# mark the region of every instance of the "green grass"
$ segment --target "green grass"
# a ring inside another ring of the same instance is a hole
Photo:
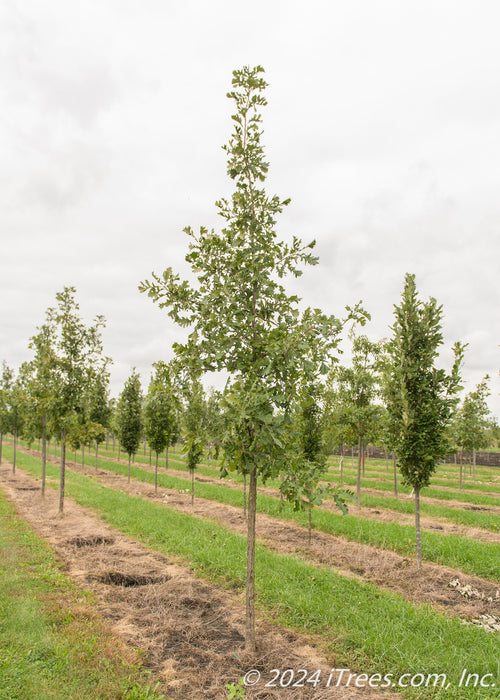
[[[435,517],[444,518],[454,523],[484,529],[491,532],[500,532],[500,515],[430,503],[423,501],[421,505],[421,514]],[[414,513],[413,500],[404,500],[392,496],[361,494],[361,504],[368,507],[385,509],[408,514]],[[500,500],[492,499],[478,495],[473,498],[462,493],[458,493],[458,499],[465,503],[470,503],[474,501],[473,505],[491,505],[490,500],[495,505],[500,506]],[[187,465],[177,454],[169,459],[169,466],[177,471],[188,471]],[[197,475],[207,476],[211,478],[218,478],[218,468],[200,466],[196,471]],[[99,462],[100,468],[113,469],[114,462],[104,460],[104,456],[115,454],[111,452],[102,451]],[[149,458],[142,455],[136,455],[134,462],[145,465],[149,464]],[[234,473],[230,476],[234,482],[243,484],[243,477]],[[95,458],[89,454],[85,459],[85,465],[94,466]],[[279,480],[269,480],[266,485],[277,488],[279,487]],[[444,492],[446,498],[442,500],[457,500],[456,495]],[[433,488],[423,489],[423,495],[430,496]],[[164,459],[159,465],[159,473],[163,473],[164,467]],[[348,485],[355,485],[355,479],[348,478]],[[404,487],[401,492],[409,495],[410,490]]]
[[[450,687],[446,689],[426,689],[425,698],[492,698],[491,689],[461,689],[456,686],[463,668],[482,676],[490,672],[498,686],[499,682],[497,661],[500,655],[500,638],[436,612],[429,606],[413,605],[397,595],[378,589],[373,585],[345,578],[326,568],[315,567],[295,557],[275,554],[262,546],[256,546],[257,593],[260,605],[277,620],[298,630],[318,634],[334,658],[336,667],[352,668],[365,674],[390,673],[396,678],[405,673],[446,673]],[[201,575],[225,586],[242,588],[245,578],[246,538],[208,521],[171,510],[163,506],[100,485],[88,477],[68,471],[66,492],[82,505],[95,510],[105,521],[157,551],[183,557]],[[36,459],[20,454],[20,466],[37,473]],[[420,689],[403,691],[410,697],[422,697]],[[56,481],[57,469],[49,464],[48,473]]]
[[[20,519],[0,490],[0,700],[59,700],[97,698],[105,700],[133,698],[152,699],[158,697],[146,684],[145,676],[140,670],[139,655],[133,661],[120,656],[120,647],[102,624],[94,611],[95,603],[90,595],[82,593],[61,571],[60,566],[48,546],[36,536],[26,523]]]
[[[318,508],[313,511],[313,527],[328,534],[342,536],[349,540],[393,550],[404,555],[415,556],[415,537],[413,525],[402,525],[396,522],[389,523],[376,521],[353,515],[343,516],[339,513]],[[462,570],[468,573],[500,581],[500,545],[476,541],[468,538],[456,535],[448,535],[423,530],[422,535],[423,556],[427,560]],[[243,495],[241,491],[221,484],[198,483],[195,487],[195,495],[206,499],[243,508]],[[289,504],[281,504],[278,498],[259,494],[257,501],[257,510],[270,516],[293,520],[306,528],[308,516],[303,512],[295,512]],[[159,471],[158,484],[160,489],[177,489],[182,490],[191,488],[190,480],[171,476]],[[136,466],[131,466],[131,478],[150,484],[154,484],[154,474]],[[129,466],[100,459],[99,466],[119,474],[127,475]],[[33,458],[35,465],[40,463]]]

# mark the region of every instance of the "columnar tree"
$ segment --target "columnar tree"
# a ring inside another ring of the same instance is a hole
[[[131,463],[131,456],[136,453],[141,439],[143,430],[142,411],[142,394],[140,377],[134,368],[130,376],[126,381],[123,389],[118,400],[116,412],[116,422],[119,441],[128,455],[128,480],[130,483]]]
[[[415,517],[417,568],[421,568],[420,492],[423,487],[427,486],[440,458],[446,453],[447,442],[445,432],[457,400],[456,395],[460,388],[460,370],[465,347],[457,342],[454,346],[454,362],[450,373],[435,367],[438,349],[444,343],[441,331],[442,308],[433,297],[426,303],[418,299],[414,275],[407,274],[400,306],[395,307],[395,321],[392,329],[393,335],[387,345],[390,362],[391,380],[387,388],[387,406],[392,424],[399,467],[405,483],[413,487],[415,496]]]
[[[91,427],[90,433],[95,443],[95,467],[97,470],[99,445],[105,440],[107,430],[110,425],[112,410],[109,399],[109,373],[106,368],[102,368],[102,371],[96,374],[88,388],[86,402],[86,411],[88,423]]]
[[[157,489],[158,455],[166,448],[168,459],[168,448],[177,438],[179,430],[179,400],[175,390],[171,369],[163,362],[158,362],[153,364],[154,370],[144,405],[144,431],[150,447],[156,453],[155,470],[155,493]]]
[[[236,186],[231,200],[222,199],[216,204],[226,225],[220,233],[201,228],[197,236],[191,228],[184,229],[192,242],[186,259],[199,281],[195,288],[169,269],[140,286],[182,326],[194,326],[186,343],[173,346],[180,361],[196,372],[226,370],[229,376],[224,398],[225,412],[230,421],[223,438],[224,466],[250,475],[247,554],[246,649],[251,652],[255,649],[254,578],[257,480],[279,472],[283,465],[281,436],[299,376],[314,379],[327,353],[337,345],[342,323],[315,310],[298,311],[298,297],[288,295],[280,281],[288,274],[299,277],[301,264],[315,264],[318,260],[309,252],[315,243],[304,246],[295,236],[289,244],[278,240],[275,229],[276,218],[289,201],[268,195],[262,185],[269,170],[261,143],[261,107],[265,106],[263,68],[259,67],[233,71],[233,89],[227,96],[237,104],[233,117],[234,131],[225,150],[228,156],[228,173]]]

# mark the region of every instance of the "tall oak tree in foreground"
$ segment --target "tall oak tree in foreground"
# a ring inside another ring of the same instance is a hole
[[[255,651],[254,581],[255,577],[255,525],[257,480],[278,474],[284,465],[283,429],[300,377],[314,382],[319,370],[326,371],[325,357],[338,345],[342,322],[315,309],[298,310],[299,298],[287,294],[280,280],[287,275],[300,276],[300,264],[314,264],[318,261],[310,252],[314,242],[306,246],[295,236],[289,244],[278,240],[275,230],[276,217],[289,202],[267,194],[262,186],[268,171],[261,142],[261,107],[265,106],[263,68],[244,68],[233,72],[233,90],[227,96],[237,104],[233,117],[234,131],[225,149],[228,157],[227,172],[236,185],[231,200],[221,199],[216,205],[226,225],[219,234],[202,227],[197,235],[189,226],[185,231],[191,240],[186,260],[199,280],[195,288],[169,269],[140,285],[180,326],[193,327],[186,343],[173,345],[179,361],[193,372],[225,370],[230,374],[223,399],[227,426],[222,438],[225,468],[249,474],[246,603],[246,650]]]
[[[453,409],[457,402],[457,393],[460,389],[460,372],[465,346],[457,342],[454,346],[454,362],[450,374],[434,366],[443,338],[441,332],[442,308],[433,297],[425,303],[418,299],[414,275],[407,274],[400,306],[395,306],[395,322],[392,328],[393,336],[387,344],[389,380],[386,384],[386,397],[399,465],[404,482],[414,488],[417,568],[421,567],[422,555],[420,525],[420,490],[427,486],[440,458],[447,452],[446,428],[450,421]]]

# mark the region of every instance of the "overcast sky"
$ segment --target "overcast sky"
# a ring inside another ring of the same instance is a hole
[[[153,361],[171,358],[171,343],[185,336],[137,287],[140,281],[170,266],[185,275],[187,242],[183,227],[221,227],[214,201],[232,191],[221,147],[230,136],[233,102],[226,98],[234,68],[263,64],[268,85],[263,141],[271,166],[267,190],[293,201],[279,221],[279,234],[317,240],[318,267],[308,269],[296,287],[306,304],[340,316],[345,306],[362,299],[373,320],[364,331],[373,339],[389,336],[394,304],[399,303],[405,272],[414,272],[422,298],[435,297],[444,306],[444,366],[450,364],[453,341],[469,342],[464,372],[467,392],[487,373],[492,376],[490,406],[497,417],[500,413],[499,246],[500,242],[500,5],[497,0],[256,0],[244,3],[233,0],[2,0],[0,7],[0,359],[16,367],[31,355],[27,344],[63,286],[75,286],[82,315],[89,320],[100,312],[106,317],[105,352],[113,358],[112,385],[115,396],[134,365],[147,385]]]

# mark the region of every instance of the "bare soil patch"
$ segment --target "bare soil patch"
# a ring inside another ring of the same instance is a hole
[[[257,668],[268,681],[271,668],[307,669],[310,674],[320,668],[326,679],[335,665],[335,658],[327,657],[317,640],[285,629],[258,615],[257,625],[258,651],[253,657],[245,653],[243,636],[244,604],[241,594],[226,591],[197,578],[180,560],[153,552],[109,526],[89,511],[66,498],[64,516],[57,516],[57,494],[48,487],[44,501],[35,492],[38,482],[19,468],[14,476],[5,461],[0,468],[1,487],[23,518],[27,520],[36,532],[48,541],[62,562],[67,573],[98,597],[100,614],[109,622],[114,633],[133,646],[145,651],[145,663],[161,681],[168,697],[177,700],[220,700],[227,698],[226,683],[234,683],[248,670]],[[262,683],[246,690],[246,699],[272,700],[313,699],[317,700],[359,698],[374,699],[380,697],[380,692],[367,688],[346,687],[264,688]],[[398,698],[394,693],[384,693],[387,698]],[[337,678],[333,673],[332,686]]]

